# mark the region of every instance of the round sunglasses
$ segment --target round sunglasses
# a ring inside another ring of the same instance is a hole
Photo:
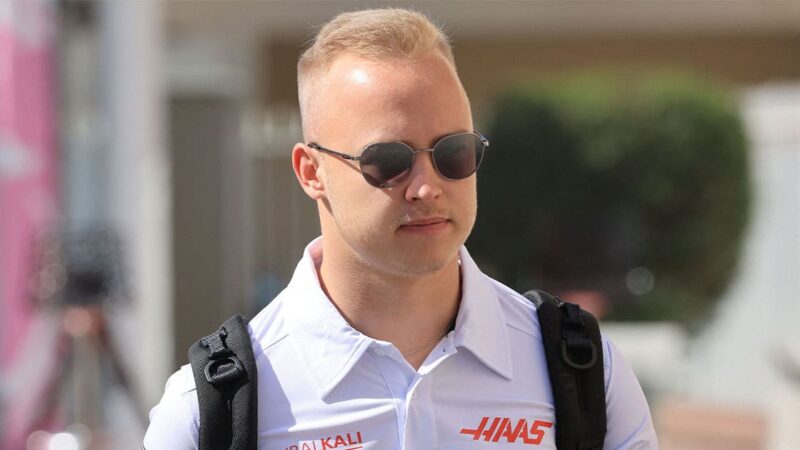
[[[359,162],[361,174],[370,185],[380,188],[389,188],[403,181],[409,174],[413,166],[416,154],[422,152],[430,152],[435,170],[442,177],[449,180],[460,180],[470,176],[476,172],[482,160],[485,148],[489,146],[489,141],[478,132],[455,134],[441,137],[431,149],[413,149],[408,144],[401,142],[377,143],[366,146],[358,157],[326,148],[312,142],[306,145],[310,148],[346,159]]]

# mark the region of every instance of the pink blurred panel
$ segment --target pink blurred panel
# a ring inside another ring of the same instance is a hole
[[[21,396],[10,400],[16,406],[2,411],[5,421],[2,427],[5,436],[0,437],[0,448],[23,448],[37,405],[41,400],[46,384],[41,376],[30,376],[32,352],[19,351],[23,345],[37,340],[31,331],[34,323],[42,321],[31,293],[30,284],[37,246],[43,234],[55,228],[57,197],[57,157],[54,140],[55,134],[54,100],[56,83],[53,68],[53,2],[38,0],[0,0],[0,8],[11,15],[0,19],[0,260],[0,376],[8,380],[30,380]]]
[[[53,223],[56,201],[57,163],[54,145],[53,99],[55,86],[49,35],[42,25],[49,14],[49,5],[42,2],[12,2],[12,17],[20,7],[24,19],[16,24],[36,23],[22,36],[7,24],[0,25],[0,52],[0,137],[4,153],[0,176],[0,262],[0,296],[2,309],[0,335],[0,367],[13,363],[18,343],[23,340],[34,310],[29,293],[29,282],[36,239]]]
[[[13,108],[14,105],[13,98],[8,97],[14,93],[11,87],[13,72],[13,61],[14,53],[13,37],[10,30],[5,23],[0,22],[0,129],[4,132],[12,128]]]

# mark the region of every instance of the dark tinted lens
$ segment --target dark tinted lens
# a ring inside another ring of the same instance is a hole
[[[470,176],[477,170],[482,158],[484,148],[480,138],[474,134],[458,134],[443,138],[435,145],[433,155],[435,165],[440,174],[445,177],[451,179],[462,179]]]
[[[408,174],[413,162],[413,152],[409,147],[402,143],[381,143],[368,146],[363,152],[360,157],[360,165],[363,176],[371,185],[378,187],[389,187],[399,182]]]

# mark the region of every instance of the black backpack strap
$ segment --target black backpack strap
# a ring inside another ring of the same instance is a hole
[[[255,450],[257,441],[257,372],[250,338],[246,321],[242,316],[236,315],[227,320],[217,331],[199,340],[190,347],[188,353],[197,389],[200,416],[199,429],[199,450],[219,449],[242,450]]]
[[[556,416],[556,445],[559,450],[602,450],[606,431],[606,410],[602,344],[597,320],[577,305],[565,302],[543,291],[536,290],[527,292],[523,295],[536,305],[553,393]]]

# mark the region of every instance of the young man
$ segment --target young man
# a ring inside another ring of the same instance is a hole
[[[463,246],[476,219],[476,171],[488,143],[473,127],[469,101],[459,80],[447,37],[423,15],[406,10],[384,9],[341,14],[322,28],[311,47],[301,56],[298,67],[299,93],[305,143],[294,146],[291,160],[300,186],[318,205],[322,236],[309,244],[288,287],[249,323],[258,372],[258,447],[265,449],[369,448],[380,449],[555,448],[555,417],[551,390],[535,307],[527,299],[481,273]],[[613,345],[603,341],[608,425],[606,449],[656,449],[657,445],[648,407],[634,374]],[[170,378],[162,401],[153,410],[145,444],[147,449],[196,449],[198,437],[198,403],[191,370],[187,365]]]

